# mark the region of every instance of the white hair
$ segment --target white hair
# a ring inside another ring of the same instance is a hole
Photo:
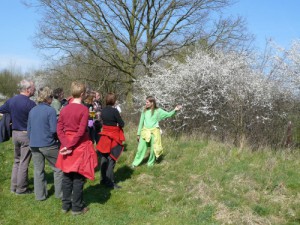
[[[33,85],[33,82],[31,81],[29,81],[25,79],[23,79],[23,81],[22,79],[18,85],[18,87],[21,92],[24,91],[29,88]]]

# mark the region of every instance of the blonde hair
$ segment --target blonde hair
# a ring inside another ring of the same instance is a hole
[[[86,88],[85,84],[82,83],[77,81],[73,81],[75,82],[72,82],[71,87],[71,93],[74,98],[78,98],[81,97],[81,94],[86,92]]]
[[[39,103],[46,102],[51,98],[53,98],[53,93],[52,89],[51,89],[48,87],[43,87],[39,89],[38,92],[37,102]]]

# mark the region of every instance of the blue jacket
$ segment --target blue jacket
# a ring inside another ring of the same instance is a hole
[[[0,113],[4,114],[5,113],[9,113],[11,117],[12,123],[12,128],[13,130],[22,131],[26,131],[27,129],[27,124],[29,111],[36,105],[34,101],[30,100],[30,98],[24,95],[20,94],[11,98],[4,103],[0,108]]]
[[[57,121],[56,112],[54,108],[49,105],[45,103],[40,103],[30,111],[28,119],[28,123],[27,130],[30,143],[29,142],[30,147],[46,147],[54,145],[56,142],[56,131]]]
[[[8,141],[10,139],[12,130],[11,129],[11,117],[9,113],[5,113],[4,115],[3,113],[2,119],[0,121],[0,143],[3,142]]]

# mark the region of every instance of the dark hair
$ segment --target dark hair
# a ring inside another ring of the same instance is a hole
[[[53,90],[53,97],[56,99],[58,99],[63,91],[63,89],[61,88],[57,88]]]
[[[151,113],[153,116],[155,109],[157,109],[156,99],[152,96],[148,96],[147,98],[146,96],[146,100],[147,100],[152,103],[153,103],[151,109]],[[148,109],[145,107],[144,111],[145,111]]]
[[[106,96],[106,105],[111,105],[111,106],[115,105],[116,99],[116,95],[113,93],[108,93]]]

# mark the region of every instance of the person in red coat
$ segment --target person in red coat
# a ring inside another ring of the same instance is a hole
[[[114,179],[114,175],[113,171],[117,160],[121,154],[124,148],[123,143],[125,140],[124,134],[122,129],[124,126],[124,122],[121,117],[119,112],[114,106],[116,102],[116,96],[113,92],[106,95],[106,107],[102,109],[101,117],[103,124],[102,131],[98,134],[100,134],[100,139],[97,145],[97,148],[100,153],[101,157],[100,164],[100,170],[102,179],[99,183],[110,188],[116,189],[121,188],[119,185],[117,185]]]
[[[89,113],[88,108],[82,104],[82,99],[85,94],[86,88],[84,84],[74,81],[71,85],[71,91],[73,98],[66,107],[63,107],[60,113],[57,125],[57,134],[60,141],[61,142],[60,153],[57,160],[56,167],[60,169],[64,172],[62,184],[63,195],[62,200],[62,212],[65,213],[71,210],[73,215],[83,214],[89,210],[85,205],[83,199],[83,187],[86,178],[93,180],[95,177],[94,170],[97,165],[97,155],[95,151],[86,128],[88,123]]]

